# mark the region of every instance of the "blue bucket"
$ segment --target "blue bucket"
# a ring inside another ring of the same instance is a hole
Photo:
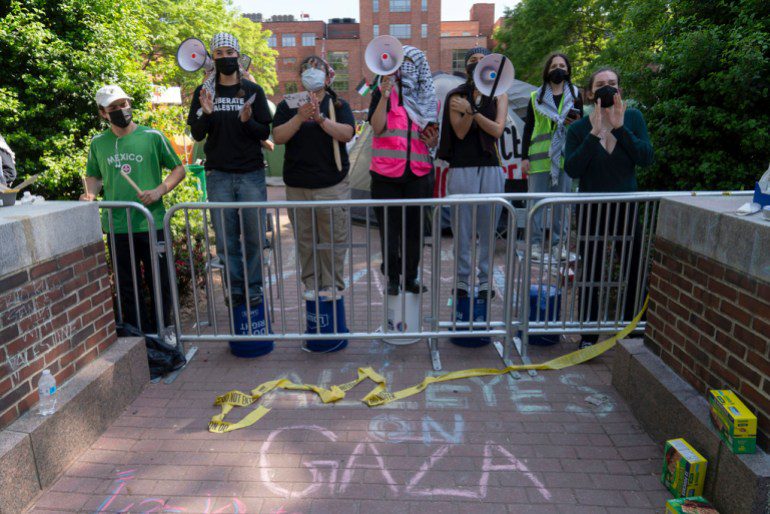
[[[559,289],[554,286],[547,286],[531,285],[529,299],[530,310],[529,317],[529,321],[547,321],[557,321],[559,315],[561,298]],[[559,343],[559,335],[530,335],[528,344],[540,346],[549,346]]]
[[[335,329],[334,318],[336,308],[336,323],[337,333],[348,333],[349,331],[346,325],[344,298],[340,297],[333,301],[319,301],[307,300],[306,303],[307,334],[314,334],[318,332],[322,334],[335,334]],[[348,343],[348,339],[333,339],[329,340],[306,340],[306,347],[309,351],[327,353],[338,351],[344,349]],[[318,314],[316,317],[316,304],[318,307]]]
[[[471,302],[470,297],[458,298],[455,307],[455,318],[457,322],[470,322],[470,317]],[[456,337],[449,340],[458,346],[467,347],[481,347],[491,343],[491,338],[487,337]],[[473,302],[473,322],[486,323],[487,300],[476,297]],[[468,330],[467,328],[458,328],[457,331]],[[474,325],[474,330],[479,330]]]
[[[250,313],[251,319],[251,332],[249,328],[246,305],[244,304],[234,307],[232,311],[235,335],[265,335],[271,333],[270,329],[269,322],[266,316],[265,303],[261,302],[253,306],[252,304]],[[270,353],[274,348],[274,341],[230,341],[229,345],[232,354],[238,357],[249,358],[258,357]]]

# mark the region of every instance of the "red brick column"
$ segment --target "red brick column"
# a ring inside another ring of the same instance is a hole
[[[6,426],[37,403],[37,382],[43,369],[48,368],[54,374],[59,385],[89,363],[116,341],[115,324],[110,285],[103,242],[99,241],[0,277],[0,429]]]
[[[645,336],[646,344],[676,372],[703,394],[710,389],[734,389],[757,416],[759,425],[758,443],[767,451],[770,446],[770,283],[665,239],[656,237],[650,284],[650,305],[648,315],[648,326]]]

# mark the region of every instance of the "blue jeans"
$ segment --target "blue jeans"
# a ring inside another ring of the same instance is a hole
[[[230,290],[234,306],[243,302],[246,295],[251,299],[262,298],[262,261],[260,251],[260,237],[264,241],[265,222],[264,209],[245,208],[243,209],[215,209],[211,211],[216,238],[217,253],[224,264],[230,279]],[[232,173],[215,170],[207,170],[207,194],[209,202],[256,202],[267,201],[267,195],[264,169],[259,169],[251,172]],[[248,287],[244,290],[245,278],[248,278]],[[242,216],[243,235],[241,231],[240,212]],[[262,221],[258,223],[259,215],[262,214]],[[244,276],[244,258],[246,263]]]

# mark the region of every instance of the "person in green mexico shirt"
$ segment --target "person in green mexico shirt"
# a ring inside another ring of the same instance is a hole
[[[176,187],[185,178],[185,169],[168,140],[160,131],[133,123],[131,100],[119,85],[107,85],[97,91],[95,98],[100,116],[110,123],[109,129],[95,136],[91,143],[86,168],[86,190],[79,199],[92,202],[103,188],[103,199],[107,201],[141,202],[151,213],[156,227],[158,241],[163,241],[162,223],[166,211],[161,198]],[[156,333],[162,327],[155,318],[154,294],[149,294],[149,302],[144,302],[143,283],[151,292],[153,279],[148,224],[144,215],[136,209],[130,209],[130,215],[123,209],[113,209],[111,219],[106,208],[102,213],[102,228],[105,233],[114,233],[114,238],[108,238],[109,251],[116,266],[115,274],[118,293],[118,322],[135,326],[145,333]],[[162,253],[159,264],[162,296],[162,310],[165,322],[169,324],[171,301],[165,257]],[[142,192],[137,192],[126,177],[130,178]],[[163,179],[162,167],[172,171]],[[134,286],[135,276],[138,292]]]

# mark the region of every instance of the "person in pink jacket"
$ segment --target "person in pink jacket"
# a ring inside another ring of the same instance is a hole
[[[430,148],[436,146],[438,134],[437,128],[438,104],[427,58],[421,50],[410,46],[404,46],[405,60],[395,75],[381,78],[380,88],[373,93],[369,111],[369,120],[374,132],[372,148],[371,179],[371,195],[373,199],[404,199],[432,197],[432,176],[433,166]],[[422,235],[420,231],[423,208],[413,206],[404,208],[400,207],[375,208],[379,229],[383,257],[382,272],[387,275],[387,295],[397,295],[402,290],[413,293],[426,291],[418,279],[418,269],[422,251]]]

